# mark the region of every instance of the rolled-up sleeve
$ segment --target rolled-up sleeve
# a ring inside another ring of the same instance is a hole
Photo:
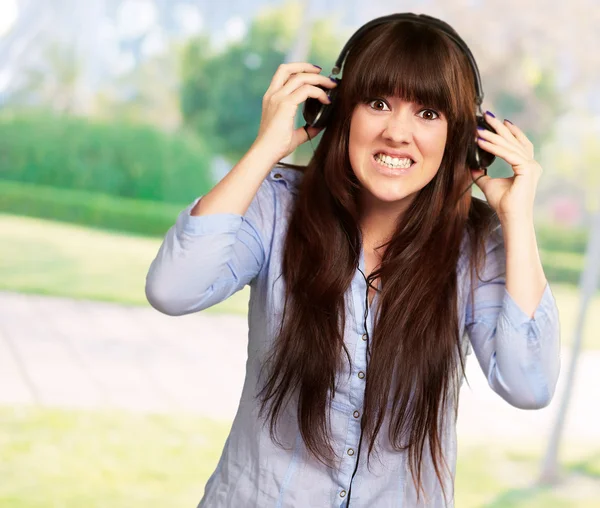
[[[532,318],[521,309],[506,289],[506,258],[501,228],[497,228],[486,244],[486,263],[479,279],[473,274],[474,294],[474,306],[467,297],[466,316],[466,329],[474,352],[491,388],[513,406],[523,409],[539,409],[548,405],[554,394],[560,368],[560,326],[558,308],[548,282]]]
[[[156,257],[151,264],[146,278],[145,291],[149,303],[159,311],[172,316],[187,314],[205,309],[220,302],[250,283],[259,272],[265,260],[273,229],[274,197],[270,182],[265,179],[245,215],[229,214],[218,214],[203,216],[191,216],[190,212],[203,195],[198,198],[181,212],[165,237]]]

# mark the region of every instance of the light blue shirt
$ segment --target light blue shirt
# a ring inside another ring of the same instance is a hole
[[[366,284],[363,252],[347,295],[347,320],[344,340],[353,361],[337,374],[337,390],[329,406],[334,449],[339,457],[335,469],[328,468],[308,455],[298,429],[295,405],[290,403],[277,428],[285,450],[271,442],[268,429],[257,416],[259,404],[255,397],[260,389],[257,379],[261,364],[271,347],[282,316],[283,282],[281,275],[281,258],[287,222],[302,173],[291,169],[274,168],[263,182],[245,215],[225,214],[190,216],[190,212],[201,196],[180,213],[174,226],[170,228],[147,275],[146,294],[151,306],[168,315],[181,315],[199,311],[221,302],[248,284],[251,288],[248,318],[249,330],[245,381],[238,410],[218,464],[206,484],[199,508],[283,508],[346,507],[348,492],[352,486],[349,508],[405,508],[454,506],[453,493],[456,458],[456,433],[453,401],[449,406],[441,438],[445,456],[453,475],[445,485],[448,498],[445,502],[427,450],[424,454],[423,481],[427,499],[417,503],[406,454],[394,451],[387,438],[388,415],[377,437],[378,456],[373,454],[369,471],[366,466],[365,439],[358,451],[366,372],[366,332],[371,338],[373,309],[378,305],[378,293],[374,297],[365,329]],[[549,404],[555,390],[560,366],[559,314],[548,284],[532,319],[523,312],[505,289],[505,252],[500,226],[485,244],[488,256],[481,280],[497,277],[487,284],[477,281],[474,313],[467,297],[470,286],[468,259],[464,249],[458,264],[458,304],[459,330],[464,354],[473,351],[493,390],[513,406],[525,409],[541,408]],[[358,470],[352,478],[358,456]]]

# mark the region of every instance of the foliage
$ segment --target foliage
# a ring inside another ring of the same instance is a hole
[[[177,215],[187,203],[179,205],[175,204],[128,198],[122,198],[105,194],[79,190],[63,189],[26,183],[0,181],[0,212],[49,219],[99,228],[148,236],[162,236],[174,222]]]
[[[197,131],[202,139],[209,140],[216,150],[232,161],[238,161],[248,149],[257,135],[262,112],[262,99],[279,65],[285,62],[286,56],[293,44],[301,22],[298,2],[286,4],[283,8],[265,11],[254,19],[245,39],[228,45],[221,53],[211,47],[210,39],[204,35],[191,40],[183,51],[181,70],[182,76],[181,107],[185,124]],[[343,37],[335,33],[332,20],[314,22],[310,34],[311,48],[307,60],[323,67],[323,73],[328,72],[328,65],[332,66],[344,42]]]
[[[166,134],[150,126],[143,125],[99,123],[88,119],[29,112],[19,112],[0,115],[0,179],[46,185],[60,188],[86,190],[118,196],[166,202],[186,202],[212,187],[212,178],[209,173],[209,150],[196,139],[184,133]]]
[[[536,226],[536,237],[539,245],[543,248],[552,251],[556,251],[571,252],[583,254],[587,246],[589,233],[587,229],[562,226],[550,223],[541,223]]]

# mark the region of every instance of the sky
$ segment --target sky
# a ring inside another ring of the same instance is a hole
[[[17,18],[18,14],[18,8],[16,0],[0,0],[0,38],[7,33]]]

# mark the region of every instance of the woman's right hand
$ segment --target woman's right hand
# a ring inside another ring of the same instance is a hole
[[[319,74],[320,69],[313,64],[298,62],[280,65],[273,77],[270,85],[263,98],[262,105],[262,115],[258,135],[254,143],[263,146],[272,153],[277,162],[291,153],[300,145],[308,140],[306,132],[303,127],[295,128],[294,122],[298,106],[310,97],[315,98],[326,104],[330,104],[329,98],[324,90],[316,85],[331,89],[338,85],[328,77]],[[317,135],[323,128],[307,127],[311,139]]]

